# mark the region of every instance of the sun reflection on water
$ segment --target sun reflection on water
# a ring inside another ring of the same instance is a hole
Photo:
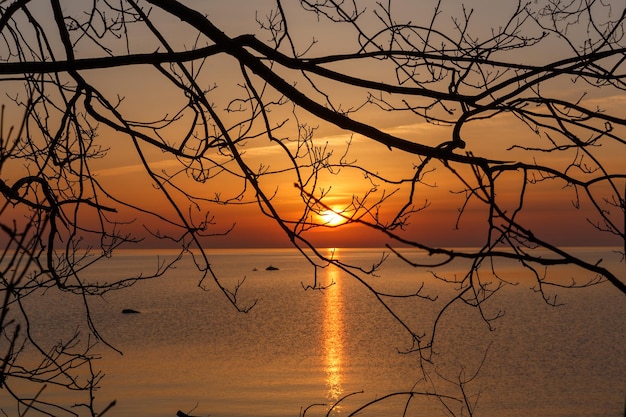
[[[343,304],[341,290],[341,283],[339,277],[339,271],[336,267],[330,266],[327,270],[327,283],[333,283],[326,290],[324,314],[323,327],[323,342],[325,358],[325,366],[329,398],[335,402],[340,399],[343,393],[342,386],[342,371],[344,340],[343,339]]]

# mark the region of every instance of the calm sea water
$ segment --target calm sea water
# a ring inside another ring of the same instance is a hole
[[[91,301],[91,314],[102,336],[124,354],[101,347],[102,357],[96,364],[106,375],[95,397],[102,407],[115,398],[117,404],[106,416],[175,416],[178,409],[196,416],[300,416],[309,405],[306,416],[326,416],[328,405],[353,392],[330,415],[345,416],[367,402],[394,392],[414,390],[456,396],[462,395],[459,380],[476,416],[616,416],[623,416],[626,396],[626,298],[607,284],[579,290],[550,290],[562,306],[549,307],[531,287],[528,277],[516,264],[500,264],[501,276],[518,285],[509,285],[485,305],[485,315],[504,313],[489,330],[476,309],[458,303],[443,316],[437,330],[435,351],[425,377],[417,354],[403,354],[411,342],[404,330],[360,283],[334,269],[324,269],[317,279],[336,284],[323,291],[305,291],[302,286],[313,283],[313,270],[299,254],[290,250],[223,250],[212,253],[212,266],[230,288],[246,276],[238,295],[242,302],[259,301],[248,314],[237,313],[213,284],[205,292],[198,288],[198,273],[187,259],[164,276]],[[436,301],[405,299],[394,301],[393,306],[406,322],[426,335],[439,308],[450,300],[453,290],[434,280],[428,272],[414,270],[390,258],[378,275],[367,282],[388,291],[411,290],[439,296]],[[50,292],[33,296],[29,306],[33,320],[33,335],[52,342],[72,333],[85,313],[78,300]],[[156,265],[155,252],[123,252],[91,272],[93,279],[110,279],[122,273],[153,269]],[[446,406],[460,410],[455,399],[443,404],[433,396],[416,396],[410,402],[408,416],[447,416]],[[401,416],[407,396],[389,399],[369,409],[369,415]],[[368,266],[380,258],[378,250],[338,250],[338,258]],[[583,250],[588,257],[604,251],[605,262],[617,263],[618,257],[605,248]],[[74,404],[77,399],[48,390],[49,399]],[[0,390],[0,407],[11,412],[6,394]],[[449,276],[463,272],[459,264],[444,271]],[[120,314],[125,307],[139,310],[141,314]],[[557,273],[567,277],[573,271],[561,270]],[[265,271],[270,263],[280,270]]]

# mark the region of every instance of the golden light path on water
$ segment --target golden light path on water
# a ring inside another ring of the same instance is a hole
[[[344,332],[343,325],[343,303],[341,291],[341,282],[339,278],[339,269],[331,265],[327,268],[326,283],[331,285],[326,289],[323,328],[323,342],[325,358],[325,365],[329,399],[335,402],[341,398],[343,393],[342,386],[342,370],[344,341],[343,336]]]

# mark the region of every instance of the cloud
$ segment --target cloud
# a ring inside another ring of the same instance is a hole
[[[100,177],[127,176],[145,172],[145,168],[143,164],[132,164],[130,165],[126,165],[108,168],[99,169],[94,171],[94,175]],[[154,170],[160,171],[164,169],[173,168],[180,168],[180,162],[174,159],[164,160],[150,163],[150,167]]]

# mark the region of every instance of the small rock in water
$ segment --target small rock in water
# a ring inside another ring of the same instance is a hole
[[[271,271],[275,270],[279,270],[280,269],[271,265],[269,265],[266,269],[266,270]]]
[[[139,311],[132,309],[123,309],[122,312],[124,314],[136,314],[140,313]]]

